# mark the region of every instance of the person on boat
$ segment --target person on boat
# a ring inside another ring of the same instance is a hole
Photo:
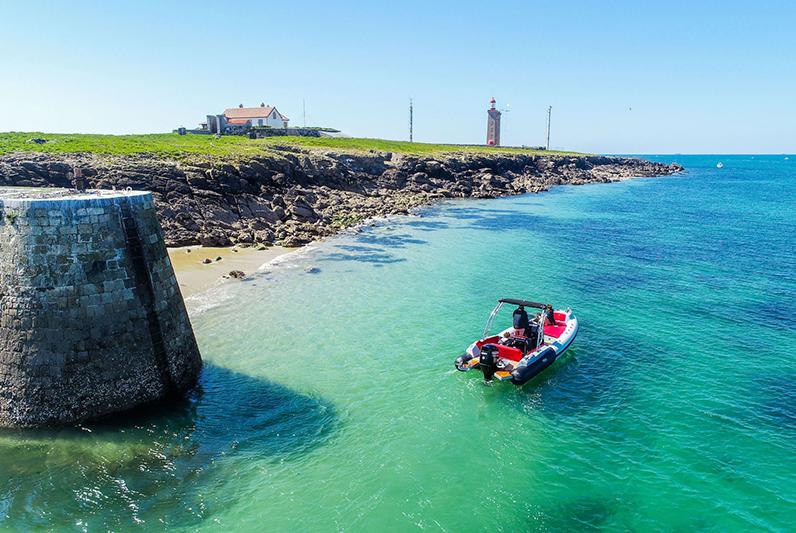
[[[545,318],[544,325],[556,325],[555,318],[554,310],[551,304],[547,304],[543,312]]]
[[[527,337],[529,333],[530,323],[528,315],[524,308],[521,304],[513,313],[513,326],[516,332],[516,334],[525,336]]]

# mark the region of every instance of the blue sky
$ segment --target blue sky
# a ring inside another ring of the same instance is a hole
[[[504,115],[503,144],[543,145],[547,105],[553,106],[551,147],[614,153],[779,153],[796,151],[796,4],[785,2],[661,2],[654,6],[639,2],[407,1],[383,4],[342,1],[146,2],[23,1],[0,0],[0,131],[137,133],[169,131],[178,126],[195,126],[204,116],[238,104],[273,104],[296,125],[302,124],[302,100],[306,101],[307,124],[337,127],[350,135],[403,139],[408,137],[408,97],[415,100],[415,141],[477,143],[484,142],[487,101],[493,96],[511,111]]]

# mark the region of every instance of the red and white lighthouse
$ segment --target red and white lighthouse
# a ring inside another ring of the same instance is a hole
[[[486,144],[490,146],[500,146],[500,126],[501,112],[497,110],[495,106],[496,102],[495,98],[493,96],[490,101],[490,108],[488,109],[487,136]]]

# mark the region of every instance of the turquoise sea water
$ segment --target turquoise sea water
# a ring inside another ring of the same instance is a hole
[[[99,424],[54,432],[0,432],[0,528],[117,530],[302,531],[573,531],[599,529],[623,531],[787,531],[796,523],[796,156],[659,156],[652,159],[684,163],[689,171],[679,176],[556,189],[547,193],[495,200],[450,202],[423,211],[423,216],[394,219],[324,242],[274,265],[253,280],[213,290],[188,302],[206,365],[199,390],[186,401],[157,413],[141,413],[124,424]],[[581,323],[580,335],[567,356],[525,387],[482,383],[478,373],[458,374],[451,362],[479,333],[495,300],[504,296],[538,299],[573,308]]]

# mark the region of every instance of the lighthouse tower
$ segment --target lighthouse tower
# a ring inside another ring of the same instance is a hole
[[[490,101],[491,106],[488,110],[487,135],[487,139],[486,144],[490,146],[500,146],[500,126],[501,112],[495,108],[496,101],[493,96]]]

